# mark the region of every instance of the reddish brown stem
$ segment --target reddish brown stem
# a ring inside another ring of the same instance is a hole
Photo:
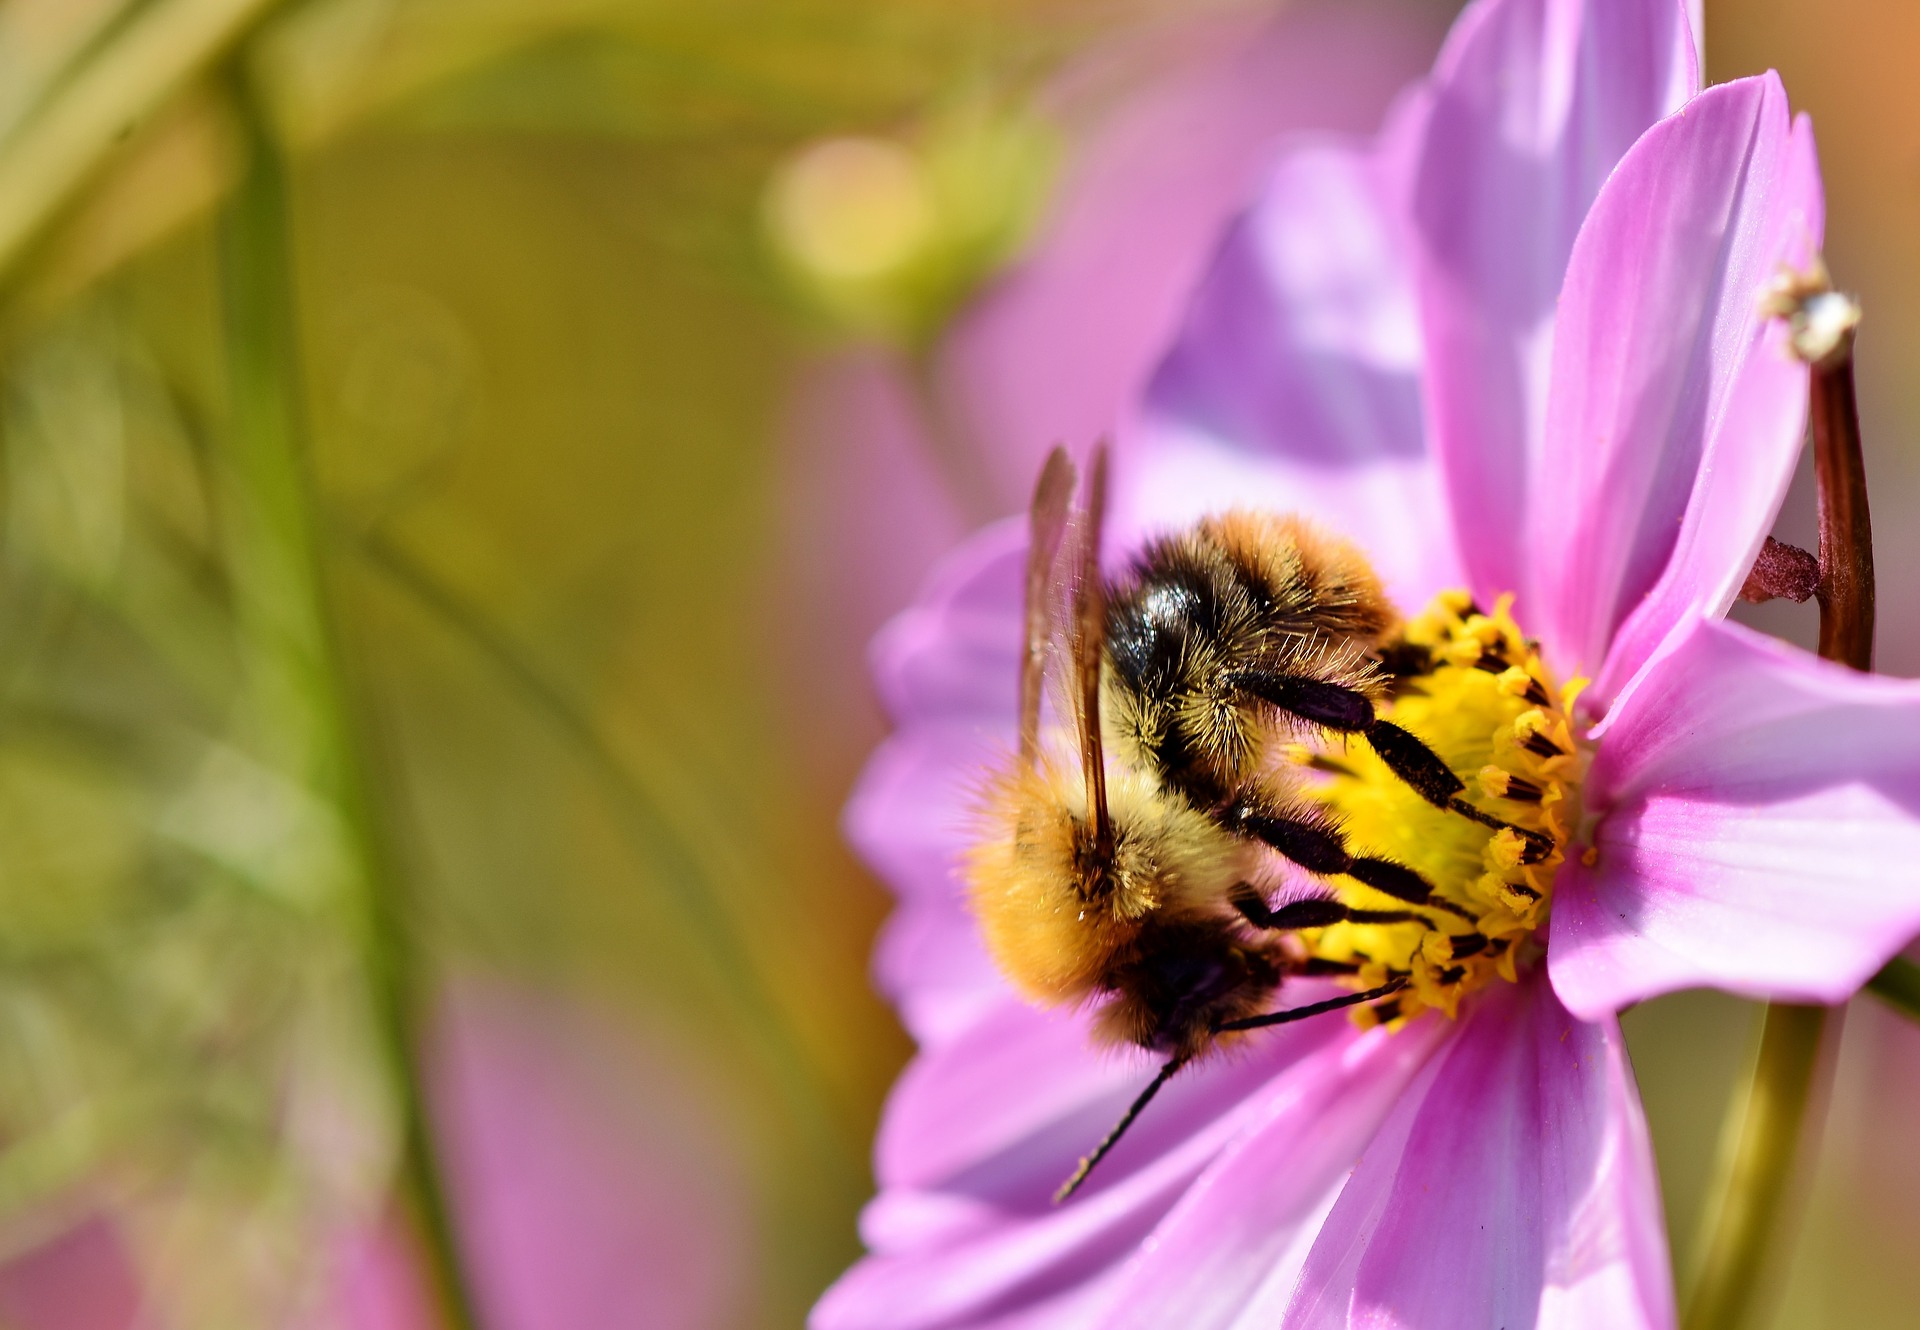
[[[1813,370],[1810,408],[1819,499],[1820,626],[1819,655],[1866,672],[1872,668],[1875,615],[1875,583],[1870,521],[1850,341],[1844,350]]]

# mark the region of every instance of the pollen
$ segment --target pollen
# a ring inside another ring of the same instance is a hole
[[[1381,715],[1423,739],[1468,785],[1468,798],[1496,827],[1427,802],[1362,743],[1349,743],[1334,761],[1315,763],[1310,792],[1342,826],[1350,844],[1413,869],[1434,886],[1434,897],[1413,922],[1336,924],[1301,935],[1313,958],[1354,968],[1354,983],[1372,987],[1404,974],[1409,981],[1396,1004],[1355,1009],[1358,1019],[1400,1021],[1432,1007],[1455,1017],[1468,995],[1492,982],[1510,982],[1539,959],[1557,871],[1579,824],[1581,783],[1588,757],[1569,716],[1584,679],[1559,686],[1511,614],[1511,597],[1503,597],[1489,614],[1458,591],[1445,593],[1404,628],[1404,644],[1416,654],[1424,648],[1432,668],[1407,678]],[[1408,912],[1407,906],[1347,877],[1332,884],[1343,901],[1356,910]],[[1544,856],[1530,838],[1552,846]]]

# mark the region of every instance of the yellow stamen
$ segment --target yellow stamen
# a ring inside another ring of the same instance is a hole
[[[1355,852],[1392,859],[1420,873],[1451,907],[1419,911],[1420,922],[1389,924],[1342,923],[1301,935],[1311,956],[1360,965],[1354,984],[1375,987],[1397,974],[1409,977],[1397,1005],[1378,1015],[1356,1008],[1357,1020],[1402,1019],[1430,1007],[1456,1016],[1463,998],[1491,981],[1512,982],[1540,953],[1533,935],[1547,919],[1556,872],[1580,818],[1580,780],[1586,762],[1569,711],[1585,680],[1556,688],[1537,650],[1511,618],[1511,597],[1502,597],[1491,613],[1472,612],[1467,592],[1446,592],[1404,629],[1407,642],[1428,649],[1436,668],[1381,711],[1384,717],[1418,735],[1456,772],[1476,783],[1468,796],[1513,829],[1495,829],[1427,803],[1362,743],[1344,746],[1339,765],[1312,784],[1313,795],[1339,820]],[[1355,909],[1406,909],[1360,883],[1342,878],[1335,889]],[[1520,832],[1543,834],[1551,848],[1543,857]],[[1506,668],[1482,668],[1490,658]]]

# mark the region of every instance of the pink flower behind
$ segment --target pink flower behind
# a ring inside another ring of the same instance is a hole
[[[489,1325],[504,1330],[557,1330],[594,1324],[650,1326],[670,1330],[725,1324],[741,1312],[738,1270],[751,1264],[751,1226],[729,1136],[686,1097],[684,1078],[661,1074],[658,1053],[565,999],[468,982],[453,989],[445,1007],[435,1081],[452,1194],[475,1288]],[[422,1295],[407,1235],[388,1223],[349,1237],[340,1255],[337,1323],[358,1330],[436,1330],[436,1321]]]
[[[94,1215],[0,1267],[0,1319],[23,1330],[132,1330],[142,1322],[142,1295],[138,1273],[118,1229],[107,1216]]]
[[[922,1049],[890,1103],[877,1154],[881,1192],[862,1224],[871,1252],[815,1309],[816,1328],[1011,1326],[1665,1326],[1674,1319],[1655,1179],[1637,1094],[1613,1013],[1635,999],[1694,984],[1797,1000],[1840,1000],[1920,928],[1920,685],[1851,674],[1721,621],[1774,517],[1800,444],[1807,379],[1757,305],[1775,271],[1817,255],[1823,219],[1811,134],[1771,75],[1700,91],[1685,7],[1665,0],[1480,0],[1458,22],[1436,67],[1370,148],[1304,144],[1280,155],[1259,200],[1228,236],[1118,453],[1110,551],[1233,505],[1309,512],[1369,549],[1404,609],[1461,583],[1481,606],[1510,600],[1554,680],[1594,679],[1551,758],[1578,815],[1557,835],[1551,925],[1528,923],[1543,958],[1458,995],[1458,1020],[1428,1010],[1392,1032],[1325,1020],[1281,1028],[1180,1074],[1074,1201],[1054,1209],[1048,1195],[1144,1080],[1150,1063],[1092,1053],[1084,1014],[1039,1013],[1020,1003],[983,952],[954,873],[976,775],[1012,738],[1024,540],[1014,524],[970,540],[878,643],[875,669],[896,725],[847,812],[850,836],[901,897],[877,966]],[[1492,618],[1447,608],[1462,632],[1492,631]],[[1282,1005],[1313,1001],[1313,983],[1293,981]]]

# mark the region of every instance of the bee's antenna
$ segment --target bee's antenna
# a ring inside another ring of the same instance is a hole
[[[1187,1058],[1177,1057],[1168,1061],[1144,1090],[1139,1094],[1119,1120],[1091,1153],[1082,1159],[1073,1174],[1053,1195],[1054,1204],[1061,1204],[1073,1195],[1095,1167],[1112,1149],[1144,1109],[1171,1077],[1185,1065]]]
[[[1388,996],[1405,987],[1409,981],[1409,976],[1401,975],[1376,988],[1344,994],[1318,1003],[1222,1022],[1212,1027],[1216,1033],[1234,1032],[1285,1024]]]
[[[1075,470],[1064,447],[1053,448],[1036,483],[1030,511],[1029,528],[1030,537],[1025,589],[1025,637],[1019,688],[1019,750],[1022,763],[1030,767],[1038,756],[1040,721],[1046,659],[1052,641],[1054,618],[1053,571],[1068,519],[1076,478]]]
[[[1071,634],[1074,673],[1079,692],[1080,747],[1087,788],[1090,817],[1094,832],[1094,864],[1106,864],[1112,857],[1113,836],[1107,801],[1100,710],[1100,674],[1105,628],[1105,604],[1100,578],[1099,557],[1107,487],[1107,453],[1104,443],[1093,451],[1086,506],[1078,536]]]

